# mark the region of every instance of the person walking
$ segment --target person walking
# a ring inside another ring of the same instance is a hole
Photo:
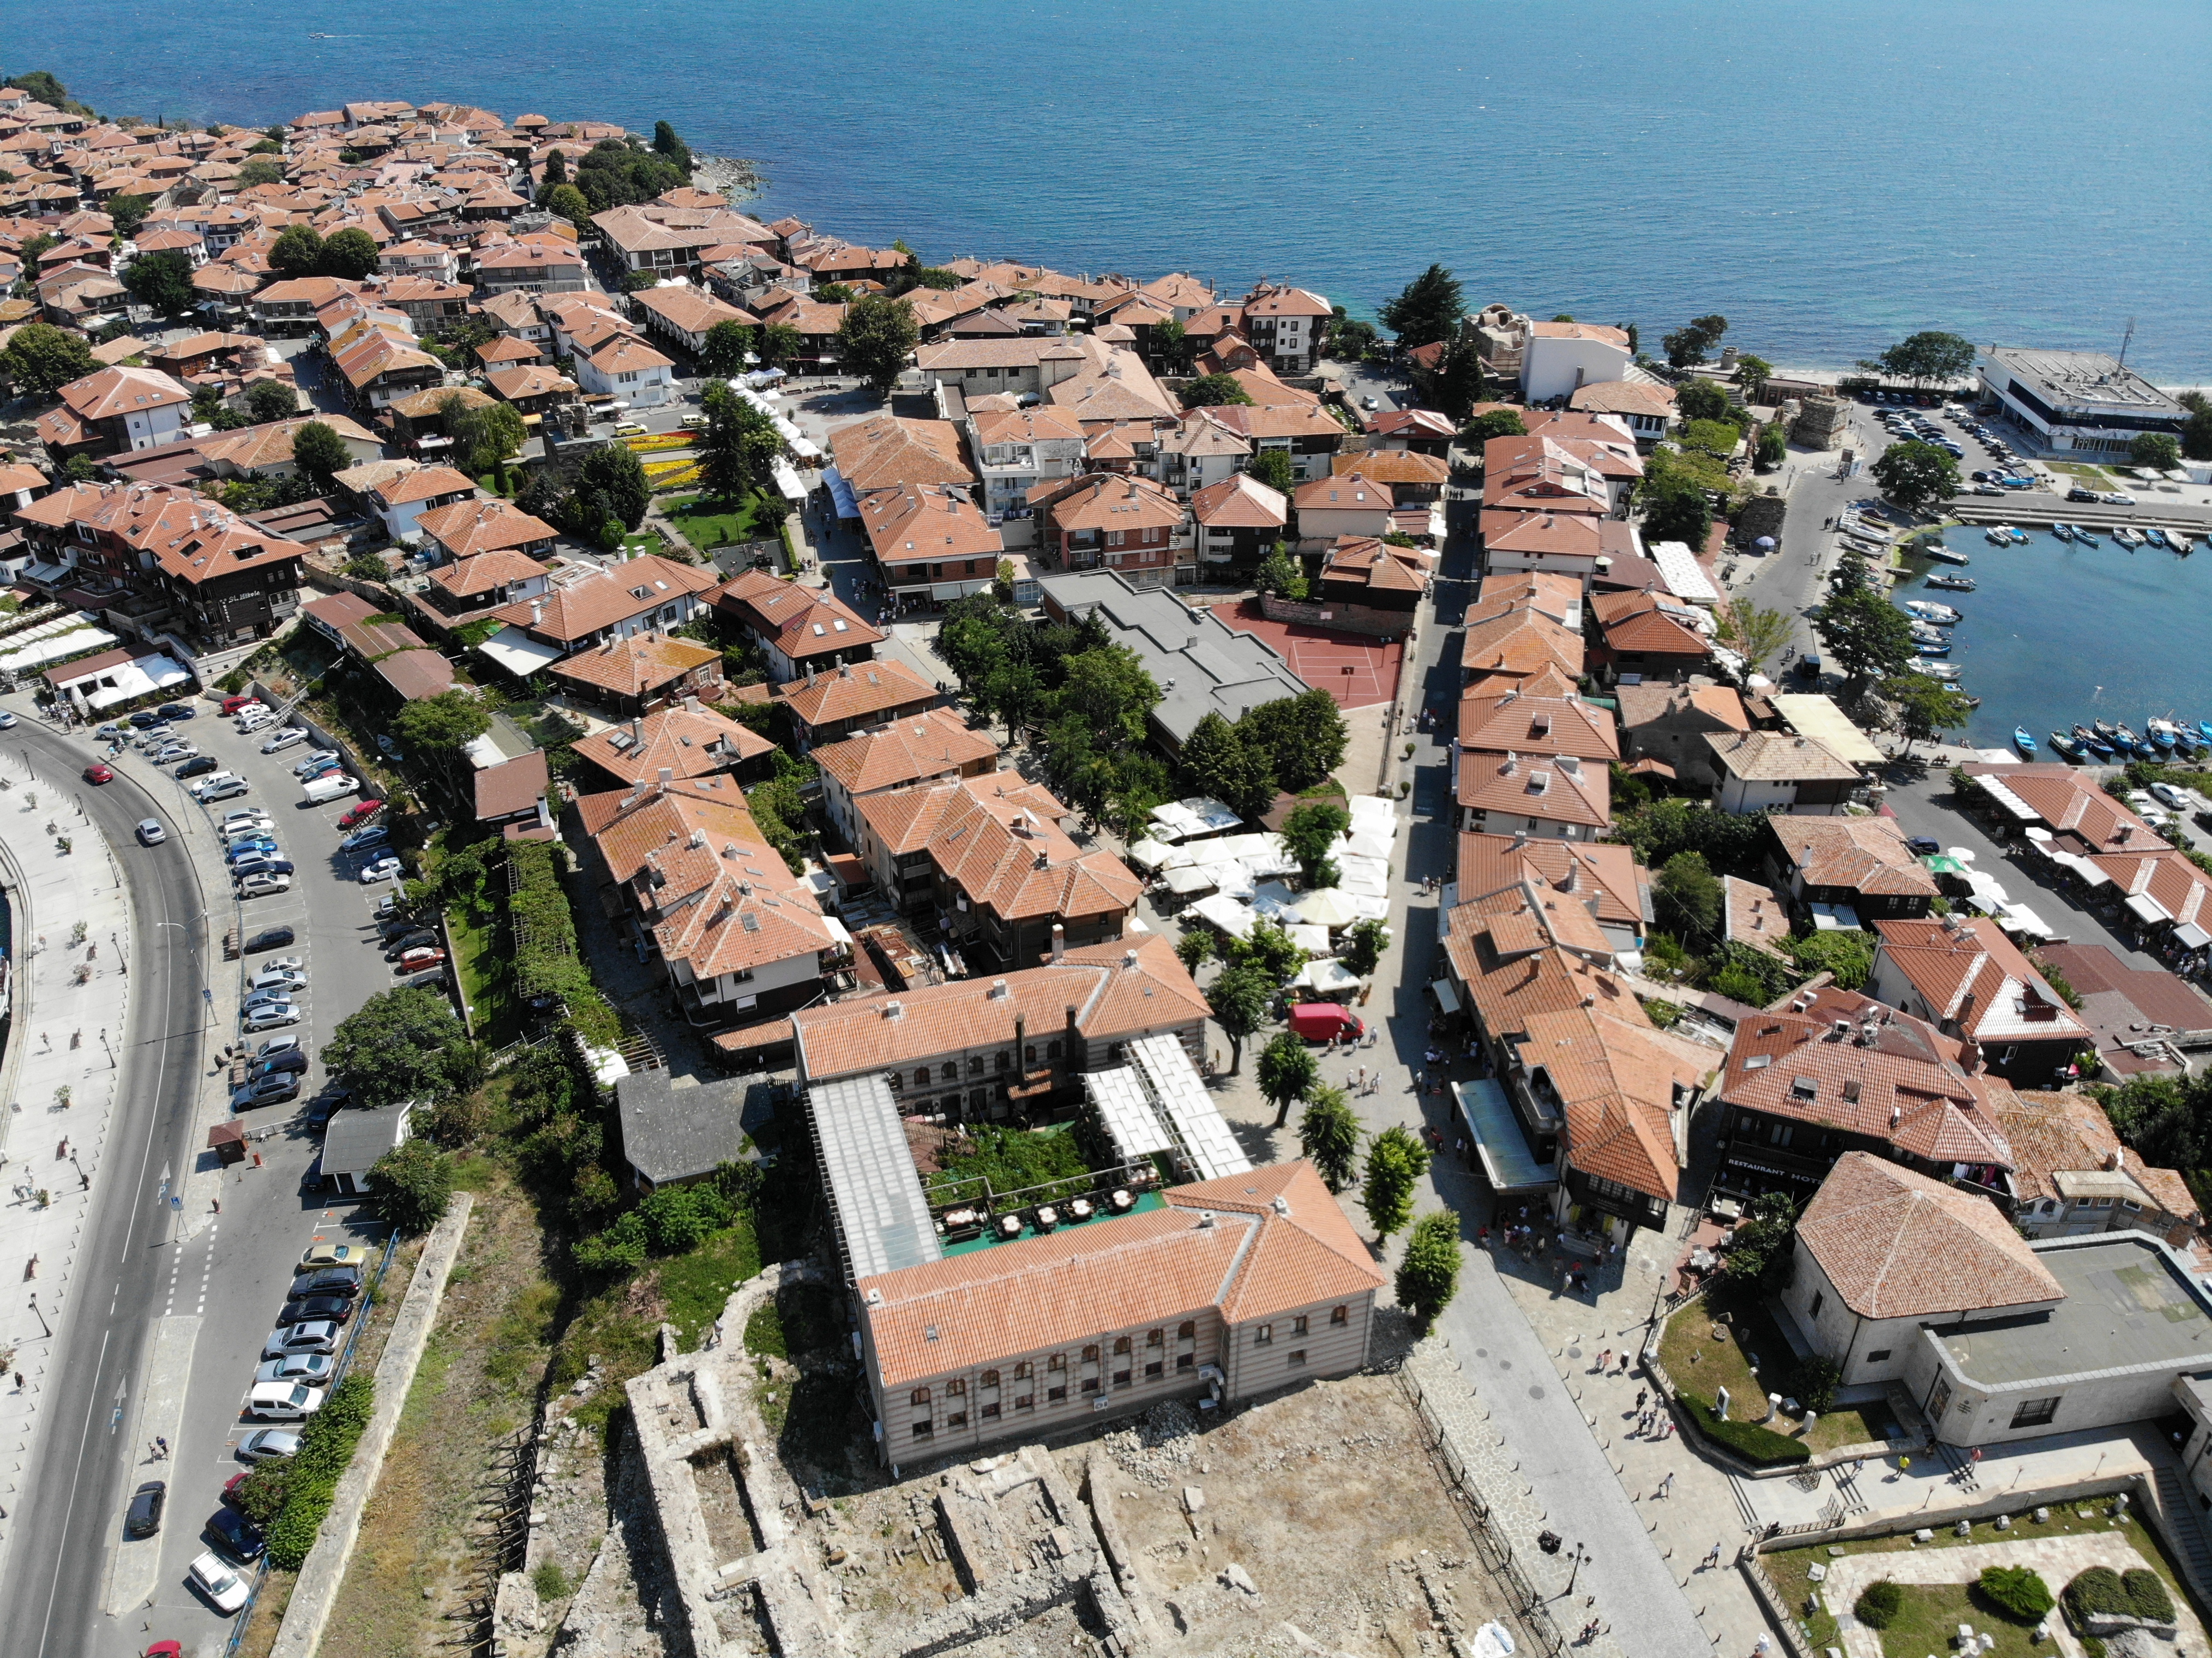
[[[1608,1370],[1612,1355],[1610,1349],[1601,1350],[1597,1361],[1597,1370],[1602,1376]]]
[[[1701,1569],[1714,1569],[1718,1567],[1723,1550],[1723,1543],[1717,1542],[1702,1562]]]
[[[1671,1489],[1677,1475],[1671,1470],[1662,1479],[1655,1492],[1655,1496],[1663,1498],[1671,1497]]]

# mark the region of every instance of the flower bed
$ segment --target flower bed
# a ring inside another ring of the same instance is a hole
[[[667,450],[690,448],[695,441],[695,435],[687,430],[671,433],[635,434],[626,437],[623,441],[634,452],[647,453]]]
[[[690,459],[646,462],[642,469],[650,484],[656,489],[669,489],[696,485],[700,477],[700,463]]]

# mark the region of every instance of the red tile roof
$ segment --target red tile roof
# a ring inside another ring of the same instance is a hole
[[[1980,1195],[1950,1187],[1865,1152],[1854,1151],[1839,1158],[1798,1223],[1797,1237],[1847,1306],[1862,1318],[1880,1320],[1919,1318],[2031,1305],[2063,1300],[2066,1292],[1994,1204]]]

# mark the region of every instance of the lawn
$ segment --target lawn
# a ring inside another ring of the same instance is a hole
[[[628,534],[623,537],[622,545],[623,556],[631,557],[643,554],[661,555],[665,550],[665,544],[662,537],[656,531],[645,531]]]
[[[2051,461],[2044,463],[2050,471],[2079,480],[2084,486],[2103,492],[2115,492],[2119,487],[2118,481],[2097,466],[2083,463]]]
[[[494,475],[489,471],[476,477],[477,485],[487,495],[511,498],[517,485],[524,475],[520,467],[510,467],[507,475],[507,488],[502,490],[496,487]]]
[[[1729,1323],[1718,1323],[1710,1297],[1681,1310],[1668,1321],[1661,1340],[1661,1358],[1677,1387],[1707,1404],[1713,1402],[1717,1387],[1729,1389],[1733,1420],[1755,1422],[1765,1415],[1765,1394],[1790,1391],[1788,1378],[1795,1364],[1794,1352],[1764,1305],[1731,1306]],[[1807,1443],[1817,1454],[1863,1442],[1881,1442],[1893,1416],[1886,1405],[1878,1400],[1836,1407],[1820,1415]],[[1747,1354],[1758,1357],[1766,1379],[1753,1375]],[[1795,1435],[1796,1422],[1784,1417],[1782,1432]],[[1716,1327],[1722,1331],[1722,1339],[1713,1339]]]
[[[733,507],[726,501],[709,501],[696,494],[669,497],[663,510],[688,542],[702,552],[725,544],[771,538],[776,532],[781,520],[763,512],[761,497],[752,495]]]
[[[2165,1583],[2176,1602],[2195,1605],[2158,1537],[2131,1513],[2118,1522],[2104,1517],[2108,1499],[2100,1499],[2100,1505],[2087,1509],[2093,1518],[2082,1519],[2081,1503],[2050,1507],[2051,1520],[2040,1525],[2032,1521],[2033,1503],[2015,1514],[2011,1533],[1998,1533],[1991,1519],[1975,1521],[1966,1537],[1957,1536],[1952,1525],[1936,1526],[1932,1542],[1914,1546],[1909,1530],[1888,1536],[1856,1540],[1839,1545],[1848,1554],[1897,1552],[2000,1542],[2010,1536],[2037,1537],[2119,1533]],[[1800,1616],[1812,1586],[1808,1567],[1832,1560],[1826,1544],[1761,1554],[1760,1562],[1793,1613]],[[1931,1651],[1946,1651],[1957,1622],[1966,1621],[1999,1634],[1998,1652],[2027,1654],[2037,1649],[2025,1643],[2025,1631],[2017,1631],[1994,1615],[1977,1610],[1933,1622],[1940,1639],[1915,1647],[1886,1641],[1886,1650],[1895,1658],[1919,1658]],[[1806,1623],[1814,1650],[1838,1643],[1833,1618],[1825,1612]],[[1907,1627],[1915,1594],[1929,1592],[1906,1585],[1907,1614],[1887,1633],[1893,1638]],[[2048,1582],[2054,1596],[2064,1588],[2063,1582]],[[2011,1647],[2005,1643],[2016,1631],[2023,1643]]]
[[[501,941],[498,904],[487,896],[453,905],[446,919],[453,942],[462,987],[476,1022],[477,1039],[491,1048],[503,1048],[520,1036],[520,1007],[510,993]]]
[[[1924,1658],[1925,1654],[1948,1650],[1961,1622],[1996,1637],[1992,1652],[1998,1658],[2031,1658],[2040,1650],[2031,1639],[2033,1625],[2019,1625],[1981,1597],[1972,1585],[1902,1585],[1904,1599],[1902,1611],[1890,1626],[1880,1632],[1886,1658]]]

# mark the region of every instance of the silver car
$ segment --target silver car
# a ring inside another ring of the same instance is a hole
[[[156,819],[150,818],[139,822],[136,832],[143,845],[151,847],[163,843],[166,839],[166,831],[162,824]]]

